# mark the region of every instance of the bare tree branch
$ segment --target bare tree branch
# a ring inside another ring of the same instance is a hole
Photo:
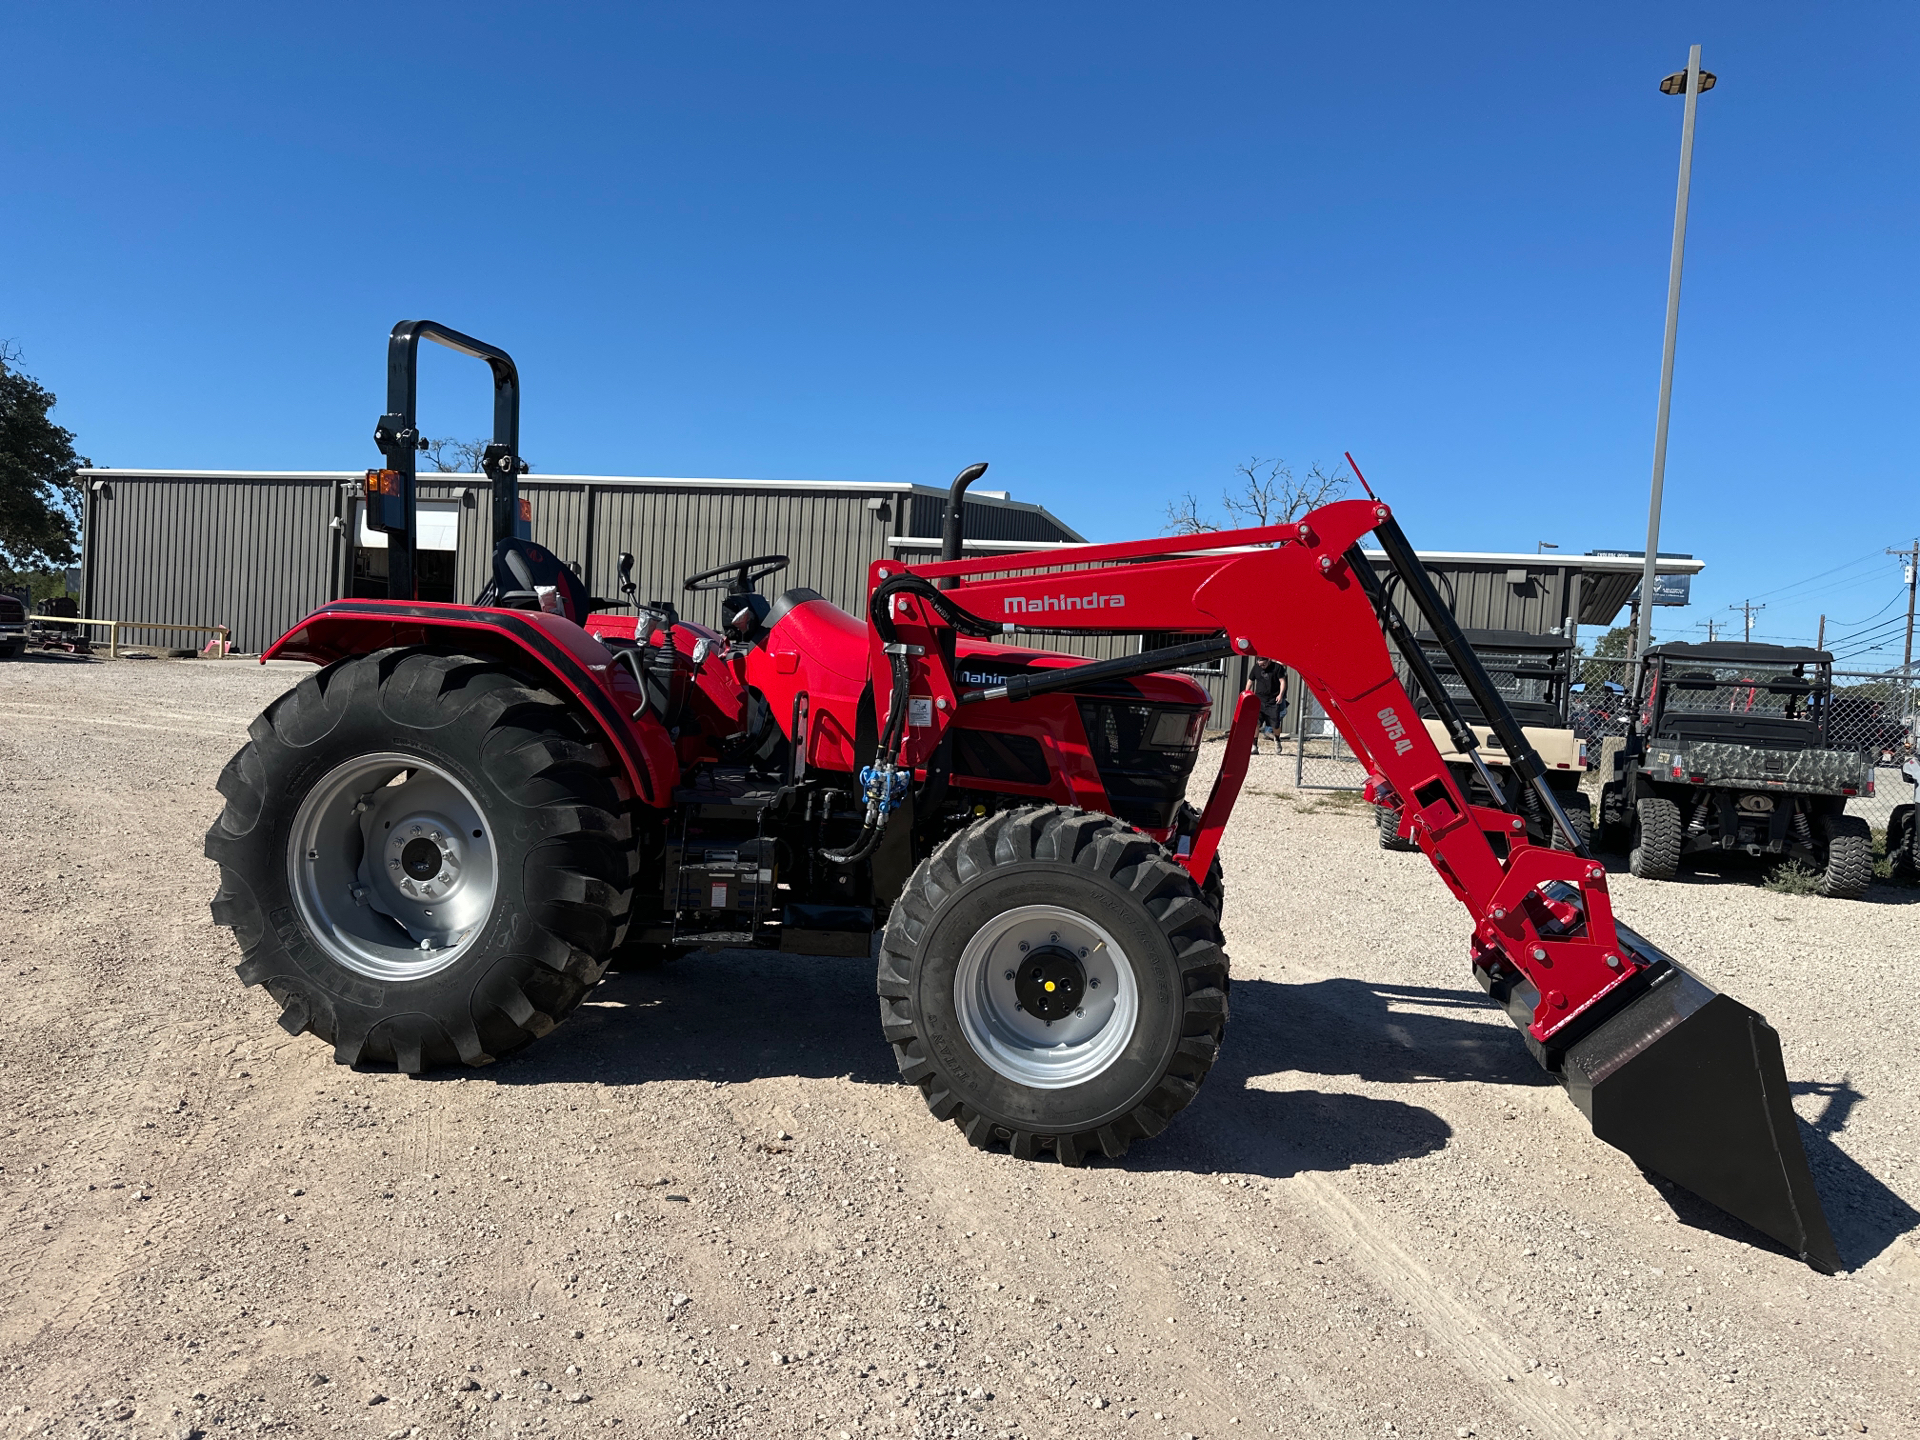
[[[1177,500],[1166,505],[1167,524],[1162,531],[1167,534],[1200,534],[1218,530],[1219,526],[1201,514],[1197,497],[1189,490]]]
[[[1352,481],[1337,468],[1331,475],[1317,462],[1310,466],[1306,476],[1297,478],[1284,460],[1254,458],[1235,467],[1243,481],[1239,493],[1223,495],[1223,506],[1241,527],[1255,527],[1285,523],[1346,493]]]
[[[488,441],[484,440],[460,440],[449,437],[429,440],[425,453],[438,473],[479,473]]]

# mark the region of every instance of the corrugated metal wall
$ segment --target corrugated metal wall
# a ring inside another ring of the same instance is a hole
[[[610,598],[615,592],[617,554],[626,549],[635,555],[634,577],[640,600],[669,599],[693,622],[716,622],[719,595],[687,595],[680,587],[685,577],[730,561],[766,554],[786,554],[789,569],[763,586],[768,593],[805,585],[839,605],[856,611],[864,598],[867,563],[886,554],[901,496],[891,496],[884,512],[868,509],[868,494],[838,490],[675,489],[664,486],[609,485],[593,487],[593,543],[587,551],[583,524],[572,553],[555,541],[556,554],[581,553],[590,590]],[[537,485],[528,487],[538,535],[549,492]]]
[[[229,624],[236,648],[257,652],[330,596],[339,487],[333,478],[146,479],[116,475],[89,496],[82,603],[89,617],[154,623]],[[200,648],[210,637],[187,632],[138,631],[127,637],[130,644]]]
[[[1507,629],[1542,635],[1560,633],[1570,617],[1570,582],[1575,567],[1545,561],[1538,565],[1523,566],[1494,563],[1432,562],[1428,567],[1444,600],[1448,601],[1460,626],[1470,629]],[[1417,630],[1426,627],[1406,601],[1403,590],[1395,583],[1390,585],[1397,607]],[[1390,575],[1383,560],[1374,567],[1384,580]],[[1524,573],[1522,581],[1510,578]]]
[[[1019,505],[970,498],[963,501],[965,535],[976,539],[993,540],[1066,541],[1081,538],[1054,521],[1045,513]],[[912,497],[909,509],[909,525],[896,533],[917,536],[940,536],[943,532],[947,502],[945,495],[916,493]]]

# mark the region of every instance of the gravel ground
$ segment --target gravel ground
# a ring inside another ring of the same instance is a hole
[[[515,1061],[444,1079],[344,1071],[231,977],[235,948],[205,908],[216,878],[199,845],[218,804],[212,781],[260,706],[298,673],[240,663],[48,660],[0,665],[0,793],[8,815],[0,1098],[0,1435],[512,1436],[537,1433],[1092,1436],[1687,1436],[1920,1434],[1915,1041],[1903,1017],[1920,925],[1919,891],[1878,891],[1864,904],[1768,894],[1745,876],[1615,885],[1621,914],[1779,1027],[1817,1176],[1852,1274],[1823,1278],[1597,1143],[1466,976],[1467,919],[1419,857],[1380,852],[1364,811],[1285,789],[1292,763],[1261,756],[1225,848],[1234,1013],[1224,1057],[1191,1111],[1123,1164],[1072,1170],[975,1152],[898,1083],[876,1027],[870,962],[722,954],[610,979],[571,1023]]]

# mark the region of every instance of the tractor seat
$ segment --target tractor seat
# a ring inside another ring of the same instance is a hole
[[[590,601],[579,578],[546,548],[517,538],[507,538],[497,543],[493,556],[493,577],[475,603],[498,608],[541,610],[538,587],[553,587],[557,592],[564,617],[580,625],[595,607]]]

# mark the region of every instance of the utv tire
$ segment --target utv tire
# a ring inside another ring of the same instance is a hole
[[[1677,872],[1683,841],[1683,830],[1679,808],[1671,801],[1656,797],[1639,800],[1636,806],[1629,862],[1630,873],[1640,878],[1663,880],[1673,879]]]
[[[1893,880],[1911,885],[1920,880],[1920,833],[1916,833],[1916,806],[1909,804],[1895,807],[1890,816],[1886,832],[1886,852]]]
[[[411,1074],[458,1062],[476,1066],[518,1050],[565,1019],[599,980],[624,927],[628,906],[629,826],[615,770],[602,747],[563,701],[529,687],[489,660],[402,647],[339,661],[275,700],[250,726],[251,740],[230,760],[217,785],[227,804],[205,839],[205,853],[222,867],[212,919],[233,929],[244,957],[236,971],[245,984],[263,986],[281,1008],[281,1026],[331,1043],[338,1064],[389,1063]]]
[[[1379,847],[1383,850],[1400,852],[1415,851],[1419,848],[1411,838],[1402,838],[1399,833],[1403,811],[1401,807],[1378,805],[1375,808]]]
[[[882,935],[877,986],[883,1031],[906,1081],[919,1087],[936,1119],[951,1120],[979,1148],[1004,1143],[1016,1158],[1031,1159],[1050,1149],[1062,1164],[1077,1165],[1095,1151],[1118,1160],[1135,1140],[1155,1136],[1192,1100],[1217,1056],[1228,1013],[1228,966],[1215,913],[1191,878],[1150,836],[1108,815],[1042,806],[1003,813],[977,822],[949,839],[913,873]],[[1049,1024],[1043,1013],[1065,1003]]]
[[[1590,798],[1582,791],[1559,792],[1556,796],[1568,818],[1575,836],[1590,855],[1594,848],[1592,807]],[[1556,825],[1553,841],[1553,848],[1565,850],[1570,849],[1565,836],[1560,834]]]
[[[1827,898],[1858,899],[1865,895],[1874,877],[1873,847],[1870,827],[1864,818],[1842,814],[1822,817],[1816,821],[1817,832],[1826,846],[1826,863],[1818,892]]]

